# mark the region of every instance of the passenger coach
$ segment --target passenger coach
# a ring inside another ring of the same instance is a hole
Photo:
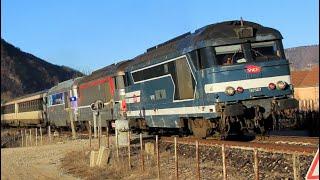
[[[12,100],[2,105],[1,106],[1,124],[5,125],[21,127],[22,126],[40,126],[44,127],[45,126],[47,122],[46,111],[46,98],[47,90],[43,90],[45,91],[42,91],[26,95]]]

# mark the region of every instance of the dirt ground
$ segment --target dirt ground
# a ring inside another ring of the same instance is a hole
[[[64,157],[67,153],[72,151],[84,149],[88,147],[88,140],[74,140],[76,141],[60,142],[56,142],[56,144],[29,147],[7,148],[1,148],[1,179],[40,179],[78,179],[63,172],[60,167],[60,159]]]
[[[113,146],[110,146],[111,151],[109,158],[104,158],[104,164],[99,168],[89,168],[90,156],[89,139],[84,139],[72,140],[68,138],[55,139],[54,144],[30,147],[4,148],[1,149],[1,179],[85,179],[157,179],[156,163],[155,156],[144,154],[145,171],[141,171],[140,154],[140,147],[138,139],[131,147],[131,170],[128,166],[127,151],[126,147],[121,149],[119,158],[116,157],[116,152]],[[292,157],[287,155],[261,153],[259,162],[260,174],[260,179],[293,179],[292,164]],[[228,179],[254,179],[254,175],[252,165],[252,152],[228,149],[226,154]],[[222,179],[221,152],[219,148],[200,147],[200,159],[201,179]],[[183,145],[178,145],[179,167],[179,179],[196,179],[195,166],[194,147]],[[173,144],[160,143],[160,159],[161,179],[175,179],[174,156]],[[313,157],[302,157],[300,159],[301,166],[300,177],[304,177]],[[92,143],[92,147],[97,150],[99,140],[95,139]],[[106,138],[102,138],[102,145],[106,145]],[[110,144],[114,144],[112,138]]]

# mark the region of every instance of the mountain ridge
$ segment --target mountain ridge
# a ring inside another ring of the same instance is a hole
[[[61,66],[50,63],[27,52],[23,51],[1,38],[1,101],[5,101],[23,95],[39,91],[50,88],[58,83],[69,79],[78,77],[83,75],[82,73],[66,66]]]

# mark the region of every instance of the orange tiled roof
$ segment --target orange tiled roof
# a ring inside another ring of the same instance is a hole
[[[314,65],[310,70],[306,71],[292,71],[291,74],[291,78],[292,84],[296,87],[310,87],[319,86],[319,65]]]

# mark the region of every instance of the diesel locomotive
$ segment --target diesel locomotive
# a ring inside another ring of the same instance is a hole
[[[298,101],[292,98],[293,90],[290,80],[289,62],[285,57],[282,41],[282,37],[279,31],[248,21],[229,21],[206,26],[197,30],[193,33],[187,33],[169,41],[149,49],[143,54],[133,59],[131,64],[126,69],[127,84],[126,88],[127,116],[131,126],[142,129],[177,128],[184,132],[188,131],[199,137],[205,137],[216,132],[220,133],[223,137],[229,134],[256,131],[264,134],[270,127],[279,125],[280,121],[286,121],[289,125],[294,123],[296,109],[298,105]]]
[[[93,121],[93,114],[89,106],[99,99],[105,106],[101,112],[102,126],[112,128],[113,122],[118,119],[126,119],[131,130],[156,132],[163,130],[174,130],[181,133],[192,134],[198,137],[206,137],[218,132],[223,138],[230,134],[241,134],[247,132],[255,132],[264,133],[270,129],[280,125],[295,126],[295,116],[298,105],[298,101],[293,98],[293,86],[291,85],[289,63],[285,56],[282,41],[282,36],[279,31],[253,22],[234,20],[209,25],[192,32],[186,33],[173,39],[148,49],[146,52],[132,59],[113,64],[94,72],[87,76],[60,84],[49,90],[47,107],[48,122],[57,126],[68,126],[71,117],[75,122],[84,122]],[[71,111],[70,105],[71,97],[78,100],[74,102],[76,107]],[[64,113],[63,117],[58,113]]]

